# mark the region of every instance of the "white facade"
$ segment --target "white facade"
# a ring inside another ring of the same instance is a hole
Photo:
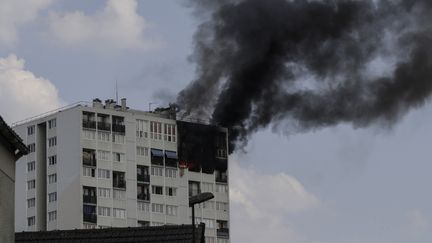
[[[105,227],[131,227],[143,225],[191,224],[191,211],[188,205],[188,198],[197,184],[201,192],[210,191],[215,195],[215,199],[196,207],[196,221],[207,223],[206,236],[208,242],[228,242],[229,209],[228,180],[217,180],[216,172],[211,174],[180,169],[177,162],[178,144],[176,120],[166,115],[126,109],[125,102],[122,107],[109,102],[103,105],[99,101],[89,105],[77,105],[18,124],[14,129],[24,140],[32,152],[20,159],[17,165],[15,227],[16,231],[46,230]]]

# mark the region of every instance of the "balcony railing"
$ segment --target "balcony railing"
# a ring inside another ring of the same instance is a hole
[[[228,177],[226,173],[221,173],[223,174],[217,174],[216,177],[216,182],[223,183],[227,183],[228,179]]]
[[[150,201],[150,194],[140,193],[138,194],[137,195],[137,199],[139,200]]]
[[[94,121],[83,120],[82,122],[83,122],[82,124],[83,128],[94,129],[96,129],[96,122]]]
[[[89,196],[83,195],[83,201],[84,203],[93,204],[97,204],[97,197],[93,196]]]
[[[122,189],[126,189],[126,181],[122,180],[118,181],[113,181],[113,187],[116,188]]]
[[[229,238],[229,229],[227,228],[219,228],[221,229],[217,229],[217,237],[220,238]]]
[[[97,124],[97,128],[100,130],[110,131],[111,129],[111,127],[109,123],[103,122],[98,122]]]
[[[112,131],[115,132],[124,134],[125,132],[125,125],[117,124],[112,124]]]
[[[150,175],[146,174],[141,174],[143,175],[137,174],[137,180],[140,182],[150,182]]]
[[[83,165],[89,166],[91,167],[95,167],[96,165],[96,156],[94,155],[90,157],[91,158],[84,156],[83,157]]]
[[[83,218],[84,222],[97,223],[97,215],[96,213],[92,213],[90,214],[84,213]]]

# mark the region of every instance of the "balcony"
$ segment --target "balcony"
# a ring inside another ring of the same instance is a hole
[[[137,174],[137,178],[138,182],[145,182],[149,183],[150,181],[150,175],[146,174]]]
[[[83,120],[82,123],[83,128],[90,129],[96,129],[96,123],[95,121]]]
[[[229,238],[229,229],[227,228],[220,228],[218,229],[217,230],[217,237],[220,238],[225,238],[225,239]]]
[[[113,181],[113,188],[122,189],[126,189],[126,181],[122,180],[116,180],[118,181]]]
[[[150,194],[146,193],[141,193],[137,194],[137,199],[140,200],[146,201],[150,201]]]
[[[221,183],[227,183],[228,181],[228,176],[226,172],[220,172],[216,171],[216,179],[215,177],[216,182]]]
[[[96,196],[84,195],[83,196],[83,202],[89,204],[97,204],[97,198]]]
[[[119,124],[112,124],[112,131],[115,132],[123,134],[125,134],[125,125]]]
[[[97,126],[98,130],[110,131],[111,130],[111,126],[110,123],[104,122],[97,122]]]
[[[89,213],[85,213],[84,212],[83,217],[84,222],[97,223],[97,215],[96,213],[92,213],[88,214]]]

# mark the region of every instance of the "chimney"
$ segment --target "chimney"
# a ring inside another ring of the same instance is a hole
[[[105,108],[110,109],[115,109],[116,103],[113,99],[108,99],[106,100],[105,101]]]
[[[126,102],[126,98],[122,98],[121,101],[121,110],[123,111],[127,110]]]
[[[93,102],[92,104],[93,108],[103,108],[102,101],[100,99],[96,98],[92,100],[94,101]]]

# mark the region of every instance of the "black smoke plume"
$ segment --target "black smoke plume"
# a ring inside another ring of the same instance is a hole
[[[191,58],[197,65],[197,78],[178,95],[177,102],[186,117],[209,118],[212,123],[229,128],[231,153],[236,145],[246,143],[249,136],[258,130],[273,125],[297,132],[350,122],[354,127],[363,127],[373,124],[391,125],[410,109],[424,104],[432,93],[432,0],[362,0],[226,0],[220,1],[198,0],[191,2],[202,22],[195,34],[195,50]]]

